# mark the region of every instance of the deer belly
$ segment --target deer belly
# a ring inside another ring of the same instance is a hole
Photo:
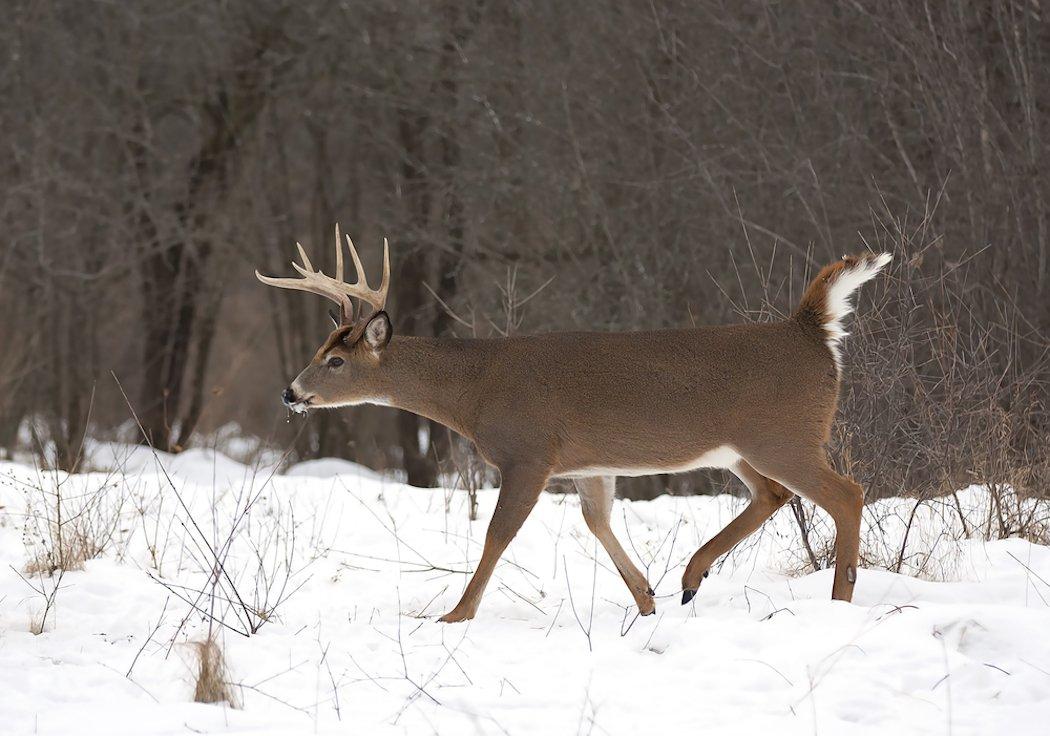
[[[732,468],[742,457],[731,447],[723,445],[707,451],[694,458],[683,460],[672,460],[650,463],[622,463],[594,464],[566,471],[558,475],[569,478],[580,477],[609,476],[632,477],[651,475],[686,472],[702,468]]]

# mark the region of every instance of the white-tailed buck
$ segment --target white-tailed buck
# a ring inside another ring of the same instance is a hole
[[[682,578],[682,603],[689,603],[712,564],[797,494],[824,508],[836,524],[833,598],[850,601],[856,578],[863,489],[830,468],[824,451],[836,409],[840,381],[839,344],[852,293],[890,261],[890,254],[850,256],[825,267],[810,284],[793,316],[780,322],[619,333],[561,333],[494,339],[442,339],[394,335],[385,306],[390,274],[388,245],[384,245],[383,279],[379,289],[370,288],[351,240],[346,241],[359,277],[356,284],[344,283],[342,247],[337,227],[335,278],[316,272],[300,245],[302,265],[292,264],[302,278],[257,278],[269,285],[312,292],[340,304],[341,322],[282,396],[291,409],[328,408],[369,403],[396,407],[437,421],[472,441],[486,461],[499,469],[503,480],[479,564],[459,603],[440,620],[456,623],[473,617],[498,560],[531,511],[549,478],[574,479],[586,523],[611,557],[644,616],[655,611],[652,589],[611,531],[610,518],[616,477],[678,472],[707,467],[728,468],[751,490],[751,504],[692,556]]]

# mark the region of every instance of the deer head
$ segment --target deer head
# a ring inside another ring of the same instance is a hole
[[[292,262],[292,267],[302,278],[277,278],[265,276],[256,271],[257,278],[266,285],[309,292],[328,298],[340,306],[338,315],[331,313],[337,325],[316,353],[311,361],[282,393],[282,402],[294,411],[304,412],[311,408],[344,406],[369,402],[380,403],[384,401],[379,371],[384,351],[392,336],[391,322],[384,309],[390,282],[389,244],[384,238],[384,262],[382,282],[378,289],[372,289],[369,285],[358,254],[350,236],[346,235],[346,243],[357,274],[357,283],[349,284],[343,280],[343,254],[338,224],[335,229],[336,267],[334,278],[314,269],[302,245],[296,244],[303,265]]]

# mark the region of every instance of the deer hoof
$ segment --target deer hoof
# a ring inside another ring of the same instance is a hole
[[[651,596],[655,596],[655,592],[652,588],[651,586],[647,588],[647,594]]]
[[[686,605],[696,596],[697,590],[693,589],[684,589],[682,595],[682,605]]]
[[[456,610],[453,610],[438,619],[439,622],[444,623],[458,623],[470,620],[473,618],[473,614],[469,615],[457,612]]]

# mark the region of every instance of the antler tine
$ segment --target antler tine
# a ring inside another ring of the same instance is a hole
[[[361,286],[369,290],[366,274],[350,235],[346,233],[345,238],[354,264],[357,277],[357,281],[355,286]]]
[[[384,270],[381,285],[378,290],[371,288],[358,253],[349,234],[345,235],[349,251],[357,272],[358,280],[354,285],[346,285],[346,290],[348,294],[372,305],[377,312],[384,308],[389,286],[390,273],[389,258],[389,248],[388,241],[384,237]]]
[[[389,246],[388,239],[384,236],[384,263],[383,274],[381,284],[379,291],[381,295],[381,300],[384,307],[389,288],[390,278],[390,267]]]
[[[341,241],[339,224],[335,223],[335,245],[336,263],[335,280],[343,283],[343,257],[341,245]]]
[[[313,270],[312,264],[305,250],[301,244],[297,240],[296,245],[299,253],[304,267],[307,270],[312,272]],[[297,265],[293,261],[293,266]]]

